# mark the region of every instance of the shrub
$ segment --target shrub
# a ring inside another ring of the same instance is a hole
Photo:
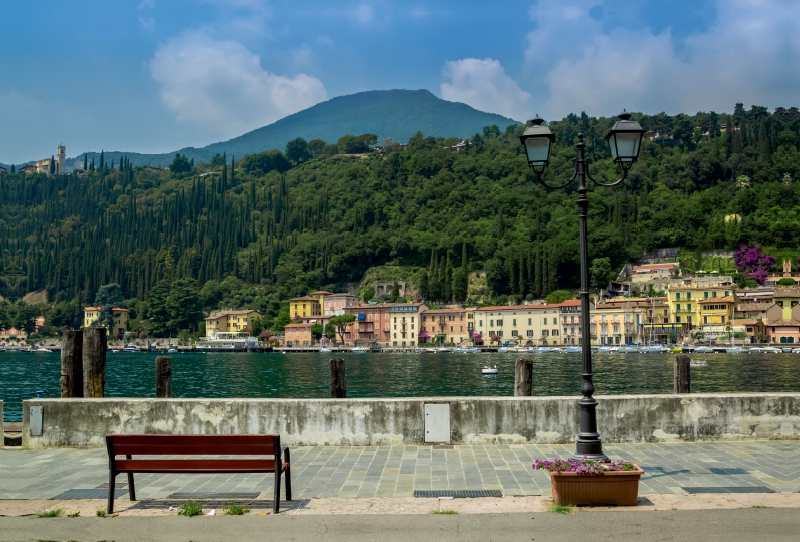
[[[64,508],[57,508],[55,509],[45,510],[35,513],[35,517],[40,518],[61,517],[64,513]]]
[[[193,500],[189,500],[180,505],[178,509],[178,515],[181,515],[190,517],[195,516],[202,515],[202,504],[197,502]]]
[[[223,508],[224,515],[243,515],[249,513],[250,511],[249,505],[246,503],[240,504],[242,505],[236,504],[231,504],[228,506]]]

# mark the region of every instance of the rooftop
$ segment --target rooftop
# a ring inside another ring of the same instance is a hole
[[[800,297],[800,287],[785,287],[787,288],[776,287],[774,290],[774,297]]]

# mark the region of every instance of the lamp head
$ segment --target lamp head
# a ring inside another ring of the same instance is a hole
[[[544,125],[544,120],[537,116],[529,122],[531,125],[526,128],[524,132],[520,137],[520,141],[525,150],[529,166],[538,173],[541,173],[548,164],[552,145],[555,139],[555,134],[552,133],[548,127]]]

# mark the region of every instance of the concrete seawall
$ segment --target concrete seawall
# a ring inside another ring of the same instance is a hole
[[[162,433],[193,434],[280,433],[286,445],[365,445],[418,444],[435,440],[457,444],[508,443],[565,443],[575,441],[579,425],[579,414],[576,397],[437,397],[433,398],[333,399],[157,399],[135,398],[92,399],[34,399],[23,401],[23,448],[67,447],[102,447],[106,433]],[[800,393],[769,393],[761,394],[624,395],[598,397],[598,421],[602,440],[606,442],[651,442],[768,439],[800,440]],[[42,406],[41,436],[30,435],[30,411],[32,406]],[[445,405],[434,411],[425,409],[430,404]],[[430,438],[437,431],[442,437]]]

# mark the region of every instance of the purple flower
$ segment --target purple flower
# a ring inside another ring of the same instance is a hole
[[[544,470],[557,473],[574,472],[580,475],[601,475],[607,472],[632,471],[636,469],[632,463],[623,461],[604,463],[600,461],[584,459],[578,461],[571,459],[566,460],[560,459],[556,459],[552,461],[542,460],[535,460],[532,467],[536,470]]]

